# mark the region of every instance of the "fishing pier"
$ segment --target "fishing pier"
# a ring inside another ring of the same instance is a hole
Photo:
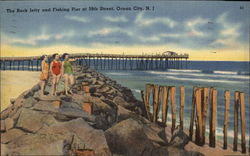
[[[187,54],[178,54],[174,52],[168,51],[161,54],[151,55],[136,55],[114,54],[92,54],[88,53],[80,54],[70,54],[70,58],[75,59],[76,64],[83,66],[87,66],[99,70],[155,70],[178,69],[187,69],[187,60],[190,56]],[[20,70],[37,71],[41,70],[41,56],[34,56],[30,57],[0,57],[0,70]],[[49,56],[49,61],[52,61],[50,54]]]

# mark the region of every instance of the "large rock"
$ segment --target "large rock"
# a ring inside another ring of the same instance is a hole
[[[42,128],[44,124],[49,125],[57,123],[57,122],[53,116],[48,114],[42,114],[41,112],[35,111],[28,109],[23,109],[22,113],[21,113],[17,123],[16,127],[21,128],[24,130],[34,133],[35,132]]]
[[[6,131],[7,131],[12,128],[14,127],[14,120],[12,118],[8,118],[6,119],[5,120],[5,125]]]
[[[174,147],[178,147],[179,148],[184,149],[184,147],[187,143],[188,145],[189,140],[189,136],[187,134],[186,135],[184,131],[179,128],[181,127],[177,127],[174,132],[170,142],[169,145]]]
[[[102,130],[98,130],[94,129],[90,126],[89,126],[87,122],[80,118],[78,119],[72,120],[68,122],[63,123],[59,123],[52,126],[43,128],[43,129],[38,132],[40,134],[50,135],[59,134],[64,134],[68,132],[74,134],[79,137],[82,142],[82,144],[84,144],[86,149],[92,149],[94,150],[96,155],[102,155],[104,156],[111,155],[109,148],[106,141],[105,136]]]
[[[16,129],[12,129],[4,133],[1,133],[1,143],[8,143],[12,141],[25,134],[22,130]]]
[[[28,108],[35,106],[33,105],[38,101],[36,100],[32,97],[30,97],[26,99],[23,103],[24,103],[23,106],[23,107]]]
[[[130,155],[136,156],[145,155],[154,155],[157,150],[155,150],[155,146],[151,140],[148,137],[144,131],[144,129],[142,125],[138,122],[132,119],[129,119],[122,121],[114,126],[105,131],[105,135],[109,146],[111,151],[115,154]],[[168,155],[167,154],[167,150],[162,149],[162,150],[161,154],[159,152],[158,155]]]
[[[54,106],[53,108],[52,101],[40,101],[38,102],[34,105],[33,110],[43,111],[48,112],[46,111],[56,113],[58,112],[58,108],[57,110]]]
[[[13,142],[12,142],[7,145],[7,151],[8,155],[16,155],[14,154],[21,155],[66,155],[67,151],[66,147],[71,139],[71,136],[66,134],[56,134],[52,135],[42,134],[42,135],[38,133],[36,134],[31,134],[29,133],[28,135],[22,136],[18,138]]]
[[[134,106],[130,104],[124,100],[125,99],[119,96],[118,96],[114,98],[113,101],[115,103],[118,105],[123,106],[121,107],[128,108],[132,107]]]

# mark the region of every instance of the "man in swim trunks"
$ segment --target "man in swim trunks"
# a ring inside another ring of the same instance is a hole
[[[61,75],[62,71],[62,67],[61,63],[59,59],[59,55],[60,54],[56,53],[52,55],[53,59],[53,60],[50,65],[50,69],[52,76],[52,92],[51,94],[55,96],[57,95],[57,88]]]
[[[71,62],[73,60],[69,59],[69,55],[68,53],[64,53],[62,56],[64,60],[62,64],[62,74],[64,75],[65,83],[65,93],[67,96],[69,92],[70,93],[72,94],[71,87],[67,84],[70,84],[72,86],[74,83],[74,79],[73,70]]]

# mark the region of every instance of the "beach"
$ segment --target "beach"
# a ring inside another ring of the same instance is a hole
[[[8,106],[10,103],[10,99],[14,99],[18,97],[21,93],[35,85],[35,84],[39,82],[39,76],[40,72],[22,71],[0,71],[1,73],[1,111],[8,107]]]

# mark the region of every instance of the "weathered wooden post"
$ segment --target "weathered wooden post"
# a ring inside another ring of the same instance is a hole
[[[224,126],[223,130],[224,136],[224,140],[223,149],[227,149],[227,136],[228,120],[228,116],[230,101],[230,93],[229,91],[225,91],[224,94],[225,106],[224,104],[225,109],[224,116]]]
[[[202,119],[201,104],[201,88],[198,88],[195,93],[195,99],[196,103],[195,101],[196,107],[196,118],[197,116],[196,122],[197,120],[196,129],[196,138],[195,140],[196,144],[201,145],[202,141]]]
[[[189,137],[192,142],[193,132],[194,119],[195,113],[195,95],[196,87],[193,87],[192,103],[191,115],[190,120]]]
[[[184,86],[180,86],[180,111],[179,115],[180,119],[180,127],[183,131],[184,123],[183,125],[184,116],[184,112],[185,98],[185,90]]]
[[[175,128],[176,120],[176,98],[175,100],[176,89],[173,85],[171,88],[171,101],[172,115],[172,124],[171,133],[173,134]]]
[[[169,91],[170,91],[169,88],[170,87],[164,86],[163,91],[163,97],[162,112],[162,122],[165,127],[166,123],[167,117],[168,106],[169,94],[170,96]]]
[[[158,120],[160,109],[161,104],[162,106],[163,101],[164,87],[165,86],[159,86],[158,99],[157,111],[156,116],[156,120]]]
[[[206,144],[205,143],[205,141],[206,135],[205,137],[206,129],[206,120],[208,108],[208,88],[203,88],[202,91],[202,145]]]
[[[158,101],[159,95],[159,86],[158,85],[154,85],[154,89],[153,100],[153,122],[156,122],[157,120],[157,111],[158,103],[159,99]]]
[[[210,109],[210,127],[209,142],[209,146],[211,147],[215,147],[216,143],[216,136],[215,138],[216,132],[216,113],[217,97],[217,91],[216,89],[212,89],[212,98],[211,102],[212,101]]]
[[[239,99],[239,93],[237,90],[234,94],[234,136],[233,147],[233,151],[237,151],[238,139],[238,115]]]
[[[239,96],[240,104],[240,115],[241,119],[240,117],[241,121],[241,143],[242,153],[246,153],[246,144],[245,131],[246,127],[245,122],[245,108],[244,97],[244,93],[240,92]]]
[[[150,107],[149,102],[151,91],[153,91],[153,85],[151,84],[146,84],[146,88],[145,99],[145,108],[147,112],[147,116],[150,121],[152,121],[152,118],[150,114]]]

